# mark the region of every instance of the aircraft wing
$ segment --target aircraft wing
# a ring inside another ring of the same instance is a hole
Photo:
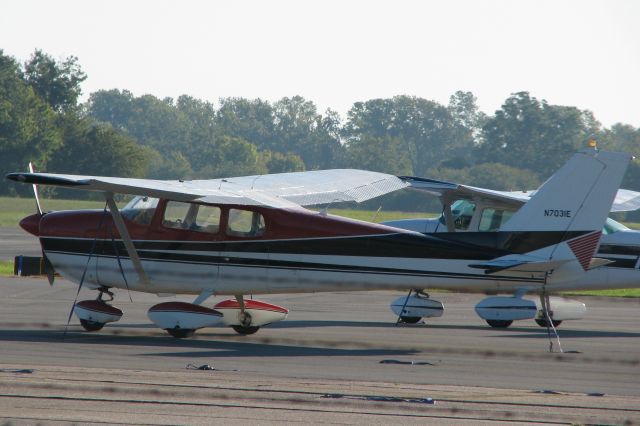
[[[454,199],[462,199],[483,198],[499,204],[503,204],[507,206],[519,207],[528,200],[536,192],[535,190],[525,191],[500,191],[448,182],[416,177],[403,176],[400,178],[408,183],[411,188],[421,190],[442,198]],[[617,193],[611,208],[611,212],[633,211],[640,208],[640,192],[624,189],[619,189]]]
[[[408,186],[409,184],[392,175],[355,169],[333,169],[325,170],[250,176],[205,180],[159,180],[42,173],[10,173],[7,178],[16,181],[44,185],[49,185],[87,190],[166,198],[182,201],[197,201],[222,204],[259,205],[275,207],[294,207],[348,201],[362,202]]]

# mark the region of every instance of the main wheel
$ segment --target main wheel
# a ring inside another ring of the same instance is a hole
[[[411,324],[415,324],[419,322],[422,318],[420,317],[401,316],[400,316],[400,320],[404,323]]]
[[[259,329],[261,327],[257,326],[247,326],[233,325],[231,326],[238,334],[243,335],[248,335],[256,333]]]
[[[106,323],[102,323],[81,319],[80,318],[80,323],[83,328],[87,331],[97,331],[103,328],[105,324]]]
[[[506,328],[510,326],[513,322],[512,320],[486,320],[487,324],[494,328]]]
[[[196,330],[192,329],[173,328],[171,329],[165,329],[170,335],[176,338],[185,338],[193,336]]]
[[[545,329],[548,325],[548,322],[546,318],[536,318],[535,321],[540,327],[545,327]],[[562,320],[551,320],[551,322],[554,328],[559,326],[562,322]]]

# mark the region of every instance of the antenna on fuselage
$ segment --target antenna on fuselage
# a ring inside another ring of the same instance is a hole
[[[377,217],[382,208],[382,206],[381,204],[374,214],[372,218],[371,222],[375,222],[375,220]]]

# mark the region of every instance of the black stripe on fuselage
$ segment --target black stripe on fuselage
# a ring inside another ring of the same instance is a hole
[[[200,242],[192,241],[134,241],[135,249],[142,252],[152,250],[162,251],[173,257],[175,251],[204,252],[240,252],[287,254],[384,257],[467,260],[489,260],[511,254],[521,254],[558,243],[587,233],[583,231],[569,232],[498,232],[421,234],[403,233],[348,237],[291,239],[283,240],[223,241]],[[44,250],[83,253],[90,253],[94,243],[94,239],[54,238],[43,237],[41,240]],[[97,240],[95,254],[126,256],[126,250],[122,241]]]
[[[598,251],[598,255],[602,254],[613,255],[627,255],[640,256],[640,246],[630,245],[601,244]]]
[[[531,277],[521,278],[517,277],[467,273],[421,270],[398,268],[323,263],[294,261],[285,261],[270,259],[240,258],[236,257],[176,254],[167,253],[139,252],[140,259],[145,262],[155,262],[171,264],[182,264],[203,265],[216,267],[275,269],[284,270],[291,269],[309,271],[348,273],[384,275],[400,275],[418,277],[428,277],[493,281],[524,282],[530,283],[532,282],[543,283],[544,279]],[[54,253],[73,256],[89,257],[89,254],[57,251],[47,251],[48,255]],[[100,259],[114,259],[117,257],[95,254],[91,256]],[[127,257],[121,255],[121,259]]]

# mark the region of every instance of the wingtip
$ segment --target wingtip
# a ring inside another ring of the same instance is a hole
[[[20,182],[26,182],[26,178],[24,174],[25,173],[10,173],[5,176],[6,179],[15,181]]]

